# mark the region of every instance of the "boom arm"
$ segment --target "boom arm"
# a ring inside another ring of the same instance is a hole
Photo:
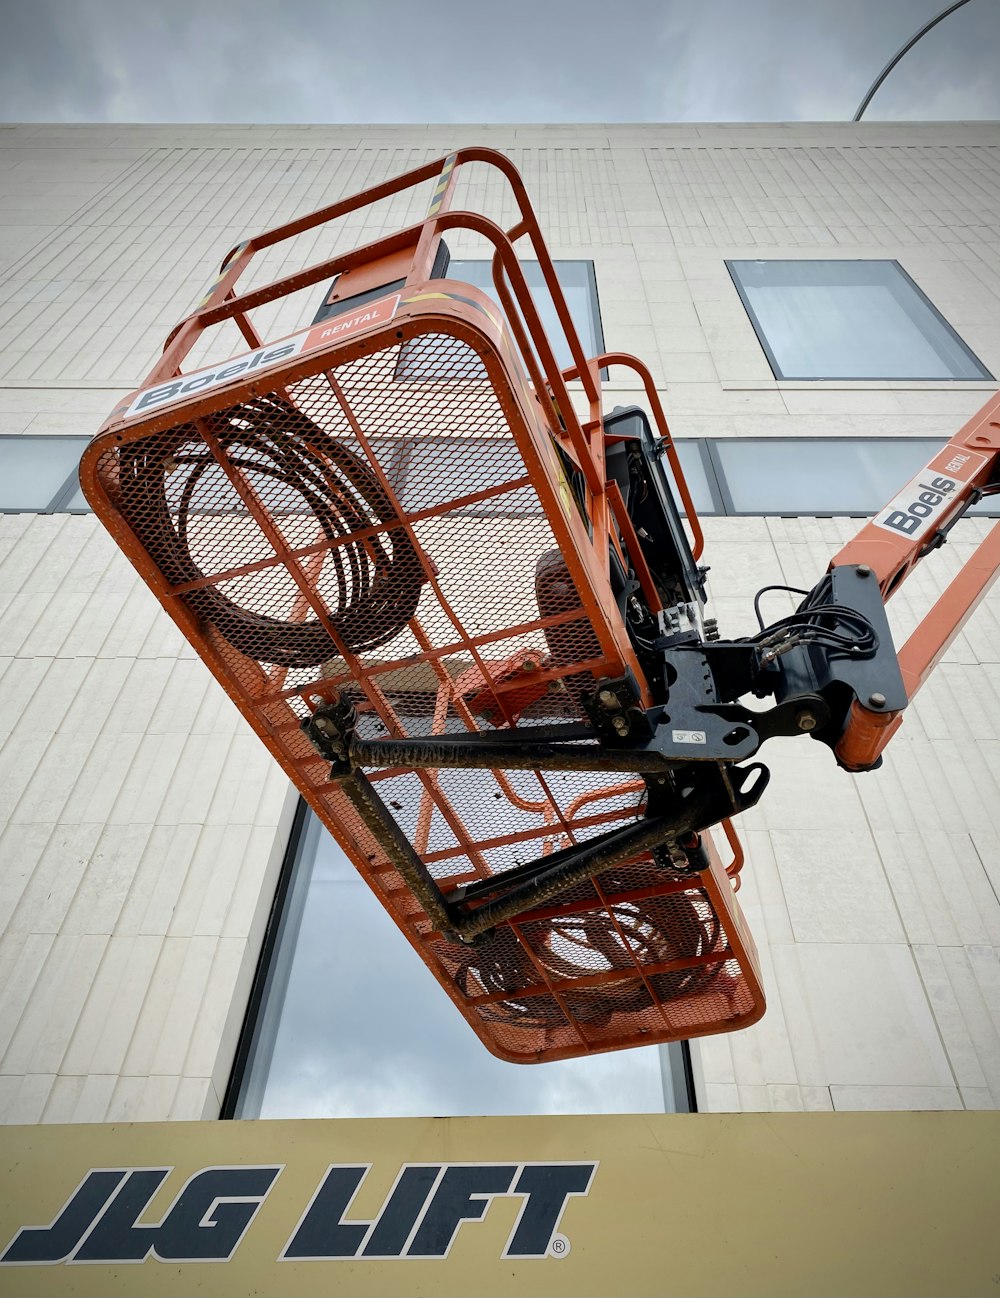
[[[928,464],[833,560],[833,566],[863,565],[871,569],[886,600],[896,592],[920,560],[943,543],[954,523],[983,496],[1000,492],[1000,395],[993,397]],[[897,654],[906,701],[912,699],[1000,573],[1000,523],[996,524]],[[871,770],[900,723],[900,710],[871,702],[854,701],[835,752],[840,764],[850,770]]]

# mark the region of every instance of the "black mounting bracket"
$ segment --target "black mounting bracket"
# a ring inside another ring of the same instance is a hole
[[[426,736],[369,738],[359,734],[355,709],[345,697],[320,706],[300,724],[318,753],[331,763],[330,779],[338,782],[385,855],[441,932],[467,942],[548,902],[573,885],[647,852],[674,875],[708,868],[697,836],[708,827],[755,804],[769,780],[766,766],[740,766],[771,737],[809,734],[833,747],[855,699],[899,710],[906,701],[880,591],[869,569],[835,567],[792,614],[752,639],[655,645],[662,674],[653,695],[664,701],[646,709],[634,676],[601,680],[582,704],[589,720]],[[642,815],[634,821],[489,878],[443,892],[364,772],[396,768],[621,772],[642,775],[648,790]],[[747,694],[776,697],[773,706],[752,711],[737,700]],[[842,627],[862,633],[856,642]]]

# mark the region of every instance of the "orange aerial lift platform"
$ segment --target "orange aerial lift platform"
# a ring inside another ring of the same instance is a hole
[[[488,1048],[508,1061],[535,1062],[732,1030],[754,1022],[765,1010],[756,953],[736,898],[742,857],[731,819],[758,801],[769,778],[756,753],[771,736],[805,735],[828,746],[847,771],[872,770],[912,696],[1000,569],[999,524],[897,655],[884,602],[980,496],[1000,489],[1000,398],[994,398],[836,557],[791,614],[747,637],[725,641],[706,612],[703,538],[652,375],[632,355],[585,355],[520,176],[502,153],[469,147],[236,246],[201,306],[174,330],[147,381],[112,413],[82,459],[83,490],[102,521]],[[425,220],[251,289],[236,287],[254,259],[293,239],[312,244],[325,226],[424,184],[433,191]],[[459,173],[470,165],[499,172],[517,211],[511,228],[452,205]],[[448,275],[448,231],[472,231],[491,246],[496,299]],[[518,258],[536,259],[573,359],[560,370]],[[271,338],[259,321],[292,295],[329,282],[311,325]],[[600,375],[610,366],[630,369],[647,405],[606,411]],[[728,864],[708,831],[722,827]]]

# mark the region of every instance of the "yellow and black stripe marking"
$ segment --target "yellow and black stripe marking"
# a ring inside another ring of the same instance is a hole
[[[219,284],[228,272],[232,264],[247,246],[250,240],[245,240],[234,248],[226,260],[204,296],[198,304],[195,310],[200,310],[208,303]]]
[[[446,158],[427,213],[427,217],[432,217],[438,214],[456,161],[456,154],[453,153]]]
[[[455,300],[470,306],[486,316],[498,331],[503,332],[503,317],[498,313],[491,310],[469,297],[451,292],[443,292],[425,291],[402,299],[403,305],[424,300],[435,299]]]

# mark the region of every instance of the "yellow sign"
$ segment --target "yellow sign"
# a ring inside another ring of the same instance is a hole
[[[311,1121],[0,1128],[0,1295],[308,1295],[587,1298],[609,1295],[971,1295],[1000,1293],[1000,1113],[892,1113]]]

